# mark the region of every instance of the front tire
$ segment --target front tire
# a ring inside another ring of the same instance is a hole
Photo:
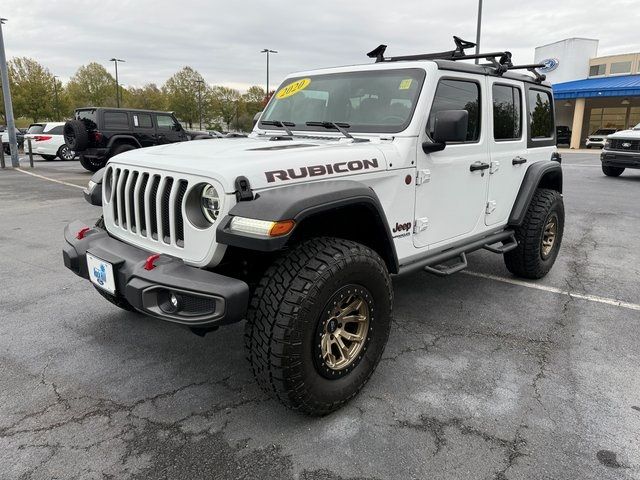
[[[528,208],[522,225],[515,230],[515,234],[518,245],[515,249],[504,254],[504,259],[507,269],[512,273],[520,277],[531,279],[538,279],[544,277],[552,267],[556,259],[562,240],[564,225],[564,208],[562,196],[559,192],[553,190],[538,188],[535,193]]]
[[[390,329],[393,294],[389,273],[384,262],[377,253],[359,243],[335,238],[316,238],[300,244],[274,262],[260,281],[250,304],[245,331],[245,340],[253,373],[259,385],[288,407],[310,415],[325,415],[340,408],[358,393],[373,373],[386,345]]]
[[[613,177],[617,177],[621,175],[624,172],[625,168],[623,167],[619,167],[607,166],[603,165],[602,168],[603,173],[607,176]]]

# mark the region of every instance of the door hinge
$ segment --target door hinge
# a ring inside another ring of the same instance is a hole
[[[498,161],[491,161],[491,163],[489,173],[491,174],[495,173],[499,170],[500,166],[500,162]]]
[[[415,220],[414,227],[414,234],[416,234],[421,232],[425,230],[428,226],[428,219],[427,217],[423,217]]]
[[[496,209],[497,203],[496,201],[488,201],[486,207],[486,214],[491,214]]]
[[[431,178],[430,170],[427,169],[417,170],[416,181],[416,185],[421,185],[421,184],[429,182]]]

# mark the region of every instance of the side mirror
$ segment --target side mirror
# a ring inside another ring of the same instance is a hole
[[[261,110],[254,115],[253,120],[252,127],[256,127],[255,126],[259,120],[263,112]]]
[[[444,110],[436,113],[434,121],[433,142],[424,142],[422,146],[425,153],[429,153],[437,151],[443,150],[448,142],[462,142],[466,140],[468,125],[468,110]]]

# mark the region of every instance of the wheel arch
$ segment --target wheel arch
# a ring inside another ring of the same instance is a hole
[[[563,188],[563,174],[561,164],[555,161],[543,161],[532,164],[528,169],[521,185],[509,218],[508,224],[511,226],[520,226],[523,222],[529,205],[535,193],[538,188],[544,188],[557,191],[562,194]]]
[[[334,236],[358,242],[371,248],[381,256],[391,273],[396,273],[399,267],[395,247],[383,207],[374,191],[362,183],[349,180],[327,181],[278,188],[258,193],[253,200],[238,202],[218,226],[216,235],[217,241],[227,245],[252,250],[268,252],[277,251],[314,236]],[[297,223],[290,234],[279,237],[261,237],[231,231],[229,227],[233,216],[272,221],[293,220]]]
[[[127,144],[134,146],[136,148],[141,148],[141,144],[139,142],[134,136],[128,135],[115,135],[109,139],[107,147],[110,151],[120,145]]]

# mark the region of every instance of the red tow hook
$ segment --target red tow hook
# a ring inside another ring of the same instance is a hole
[[[158,259],[160,258],[160,254],[153,254],[148,257],[145,262],[144,269],[149,271],[155,268],[155,266],[154,262]]]
[[[85,237],[86,233],[92,229],[89,227],[84,227],[78,231],[76,235],[76,239],[81,240]]]

